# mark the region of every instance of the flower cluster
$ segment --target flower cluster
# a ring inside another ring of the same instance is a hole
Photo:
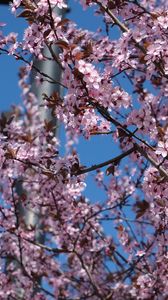
[[[24,62],[19,72],[19,85],[22,90],[23,105],[11,107],[10,112],[0,114],[0,230],[0,298],[4,300],[14,299],[37,300],[68,300],[83,299],[102,300],[106,299],[129,300],[139,299],[166,300],[168,296],[167,272],[168,258],[167,250],[168,208],[167,200],[168,190],[168,55],[168,22],[168,1],[111,1],[79,0],[84,9],[91,6],[102,18],[105,25],[95,33],[84,30],[68,19],[61,18],[61,10],[67,7],[65,0],[14,0],[11,6],[12,12],[28,21],[22,41],[18,41],[16,33],[3,34],[4,24],[0,24],[0,54],[6,54]],[[60,71],[61,75],[55,78],[53,74],[49,74],[34,63],[34,57],[43,63],[49,63]],[[90,165],[85,166],[80,151],[81,136],[88,146],[95,143],[95,154],[90,150],[85,154]],[[65,133],[65,144],[58,139],[57,128],[61,123]],[[40,96],[35,96],[35,81],[45,92]],[[96,163],[96,152],[100,152],[100,147],[102,160]],[[52,87],[50,95],[46,87],[49,83]],[[91,181],[92,193],[88,197]],[[96,171],[95,178],[89,173]],[[36,80],[30,80],[30,76],[34,76]],[[99,189],[96,193],[95,181]],[[108,149],[111,156],[107,157]]]

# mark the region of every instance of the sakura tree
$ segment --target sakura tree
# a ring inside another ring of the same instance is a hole
[[[18,40],[17,33],[3,34],[3,24],[1,24],[0,43],[0,54],[12,55],[14,60],[24,61],[19,74],[19,84],[22,89],[23,104],[12,108],[10,114],[2,114],[0,121],[0,172],[1,182],[0,227],[1,231],[0,248],[0,299],[16,300],[20,299],[31,300],[53,299],[64,300],[95,300],[168,299],[168,256],[167,252],[168,198],[168,0],[141,0],[105,0],[99,1],[81,0],[84,11],[92,7],[97,15],[102,15],[105,27],[94,32],[79,28],[70,19],[62,18],[54,12],[54,8],[66,9],[67,5],[63,0],[14,0],[11,4],[12,13],[27,20],[27,26],[22,41]],[[118,155],[110,157],[106,162],[102,155],[102,162],[83,167],[77,145],[82,135],[87,141],[96,135],[102,143],[102,136],[111,138],[111,149],[118,147]],[[64,125],[66,136],[66,146],[55,135],[53,122],[41,119],[38,101],[32,91],[29,76],[34,69],[37,73],[36,84],[41,86],[46,80],[65,89],[63,95],[56,93],[50,95],[44,94],[42,101],[43,108]],[[62,80],[57,82],[47,74],[41,72],[33,62],[34,57],[40,61],[49,60],[62,69]],[[84,194],[87,189],[86,178],[94,174],[97,188],[103,191],[104,201],[88,199]],[[41,216],[35,225],[27,224],[24,215],[20,213],[20,207]],[[39,222],[45,238],[41,244],[37,236]],[[44,47],[49,48],[50,56],[46,57],[43,52]],[[59,56],[53,50],[55,45],[60,48]],[[65,155],[60,155],[62,146],[66,149]],[[118,30],[118,34],[113,34],[113,29]]]

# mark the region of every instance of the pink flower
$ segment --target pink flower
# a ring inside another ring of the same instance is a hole
[[[50,0],[50,5],[54,7],[55,6],[56,6],[60,9],[68,7],[67,6],[63,0]],[[48,1],[46,0],[40,0],[38,4],[38,6],[41,6],[46,7],[44,6],[48,7]]]
[[[2,22],[0,22],[0,27],[2,27],[6,26],[6,23]]]
[[[83,60],[79,60],[77,63],[78,70],[84,75],[83,79],[87,84],[92,86],[96,89],[99,89],[99,84],[101,80],[101,79],[97,71],[94,66],[90,63],[88,63]]]
[[[11,3],[11,9],[12,13],[15,13],[17,8],[20,6],[21,2],[21,0],[13,0],[13,3]]]
[[[156,154],[162,155],[164,158],[168,155],[168,140],[165,142],[159,141],[158,143],[158,147],[156,151],[155,150]]]
[[[139,250],[138,252],[137,250],[136,256],[142,257],[143,256],[146,254],[144,250]]]

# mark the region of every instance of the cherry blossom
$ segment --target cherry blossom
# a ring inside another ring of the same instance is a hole
[[[158,142],[158,146],[156,152],[157,154],[161,154],[164,158],[168,155],[168,140],[164,142],[160,141]]]
[[[12,299],[41,300],[57,299],[68,300],[90,299],[97,300],[122,299],[141,299],[166,300],[168,296],[167,264],[168,260],[167,248],[168,210],[167,200],[168,190],[168,114],[167,16],[168,1],[110,1],[86,0],[78,1],[82,6],[87,19],[87,8],[92,7],[93,17],[101,16],[100,27],[96,32],[90,32],[69,19],[61,17],[59,9],[67,8],[67,1],[59,0],[20,1],[14,0],[10,6],[19,23],[20,18],[26,18],[27,24],[22,41],[18,40],[18,34],[13,32],[5,35],[3,31],[8,25],[0,24],[0,59],[6,54],[23,63],[19,71],[18,83],[21,90],[22,103],[1,114],[0,119],[0,190],[1,194],[0,211],[0,298],[6,300]],[[39,69],[34,62],[34,58],[44,62],[48,60],[61,70],[61,75],[58,81]],[[50,96],[45,92],[39,100],[32,90],[31,72],[35,72],[35,81],[38,87],[48,82],[57,88]],[[90,149],[86,151],[87,165],[83,162],[80,146],[83,141],[89,146],[95,143],[94,154]],[[96,152],[103,147],[101,162],[96,160]],[[55,134],[59,127],[63,128],[64,140]],[[41,109],[52,117],[50,119],[41,117]],[[109,159],[106,154],[108,149],[111,153]],[[93,193],[88,193],[91,183]],[[58,94],[58,86],[64,91]],[[109,145],[103,144],[107,138]],[[43,52],[47,47],[48,53]]]

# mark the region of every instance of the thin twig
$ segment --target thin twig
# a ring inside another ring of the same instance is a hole
[[[27,60],[22,56],[18,54],[14,53],[13,56],[17,59],[15,60],[20,60],[24,62],[30,66],[31,67],[42,76],[43,76],[51,80],[53,82],[51,83],[58,84],[63,87],[67,89],[67,87],[63,84],[60,82],[55,80],[50,76],[47,74],[43,72],[34,64],[32,66],[31,62],[30,62]],[[0,48],[0,51],[2,51],[7,54],[9,54],[9,51],[5,49]]]

